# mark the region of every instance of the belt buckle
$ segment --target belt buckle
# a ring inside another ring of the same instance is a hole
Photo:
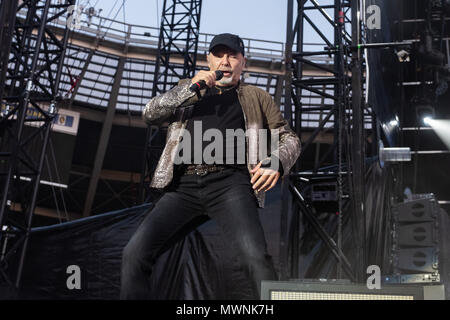
[[[200,168],[196,167],[194,170],[196,175],[201,176],[205,176],[208,172],[207,168]]]

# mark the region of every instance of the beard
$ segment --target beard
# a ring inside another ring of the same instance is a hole
[[[227,86],[231,84],[232,84],[233,80],[232,77],[223,77],[221,80],[217,81],[217,83],[218,85]]]

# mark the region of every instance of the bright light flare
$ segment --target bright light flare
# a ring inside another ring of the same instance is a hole
[[[447,147],[450,151],[450,120],[447,120],[433,119],[430,117],[426,117],[428,118],[426,122],[427,124],[428,125],[432,127],[436,133]],[[425,123],[425,118],[424,121]]]
[[[425,124],[429,126],[431,126],[431,123],[433,119],[431,116],[426,116],[426,118],[425,116],[423,120],[424,124]]]
[[[389,123],[391,127],[395,127],[399,125],[399,124],[398,120],[394,119],[396,120],[389,121],[391,122]]]

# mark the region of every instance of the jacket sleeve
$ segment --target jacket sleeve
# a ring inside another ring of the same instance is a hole
[[[287,121],[283,117],[278,106],[276,104],[270,95],[261,89],[262,108],[266,118],[268,128],[270,129],[272,135],[278,135],[278,148],[271,150],[271,158],[275,161],[279,160],[282,167],[282,175],[284,176],[288,175],[291,169],[299,157],[301,150],[301,143],[300,139],[290,127]]]
[[[196,96],[195,92],[191,92],[189,89],[191,83],[189,79],[184,79],[179,82],[177,86],[162,94],[153,98],[147,103],[142,112],[142,118],[148,123],[156,124],[160,124],[163,122],[175,113],[177,107],[184,105],[188,101],[192,100]]]

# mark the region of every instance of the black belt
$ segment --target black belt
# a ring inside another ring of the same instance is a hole
[[[196,175],[203,176],[209,173],[222,171],[223,170],[228,167],[223,165],[209,164],[211,165],[205,164],[198,164],[196,165],[188,165],[184,168],[183,173],[185,175]]]

